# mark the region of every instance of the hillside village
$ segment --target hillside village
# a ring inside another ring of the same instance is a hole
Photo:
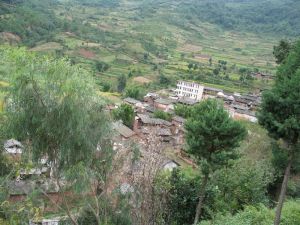
[[[113,122],[113,128],[116,132],[114,138],[113,149],[117,154],[118,157],[128,150],[128,146],[134,143],[139,145],[141,154],[148,154],[145,145],[154,138],[156,141],[155,145],[160,145],[161,151],[158,156],[160,160],[156,159],[160,167],[170,171],[179,166],[184,165],[196,166],[192,159],[188,157],[184,150],[185,146],[185,129],[184,125],[186,119],[175,114],[174,108],[177,103],[186,107],[190,107],[208,98],[216,98],[223,102],[225,108],[232,117],[237,120],[247,120],[251,122],[256,123],[255,111],[259,106],[261,99],[259,95],[241,95],[237,93],[227,93],[220,89],[206,87],[198,83],[180,80],[177,84],[176,88],[168,90],[169,97],[163,97],[158,93],[147,93],[143,102],[129,97],[123,99],[123,103],[130,105],[134,109],[135,117],[132,129],[126,126],[120,121]],[[47,158],[42,158],[38,168],[24,168],[20,170],[20,174],[10,183],[10,201],[21,201],[37,187],[42,189],[46,194],[53,204],[62,201],[60,194],[60,189],[53,178],[51,165],[47,164]],[[126,192],[130,190],[132,179],[127,175],[132,173],[129,161],[125,164],[122,168],[122,178],[116,178],[112,183],[113,186],[118,185]],[[7,154],[16,160],[20,160],[24,147],[19,141],[12,139],[6,141],[4,145]],[[167,121],[159,118],[154,118],[153,113],[158,110],[171,114],[171,121]],[[57,225],[62,218],[56,218],[51,219],[46,219],[41,221],[41,225]],[[119,107],[119,105],[107,105],[106,110],[110,113]],[[38,223],[30,222],[30,225],[40,224]],[[50,206],[46,211],[52,210]]]
[[[296,0],[97,0],[0,0],[0,225],[272,225],[300,225],[300,39],[300,1]]]

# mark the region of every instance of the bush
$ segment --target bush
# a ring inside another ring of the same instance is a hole
[[[156,110],[154,113],[154,117],[157,118],[162,119],[167,121],[171,121],[172,120],[172,116],[171,114],[160,110]]]
[[[263,205],[257,207],[251,206],[246,207],[244,211],[241,211],[234,215],[229,214],[224,216],[222,215],[218,215],[211,221],[203,221],[198,225],[268,225],[273,224],[274,216],[274,209],[269,209]],[[300,200],[294,201],[287,201],[284,206],[282,214],[282,218],[281,223],[283,225],[300,225]]]
[[[143,88],[135,86],[129,86],[131,87],[127,87],[125,91],[125,97],[129,97],[140,100],[143,100],[143,98],[145,94],[145,90]]]
[[[135,116],[134,110],[130,105],[126,104],[122,104],[118,109],[113,110],[112,114],[114,119],[117,120],[122,120],[125,125],[131,128],[132,128]]]

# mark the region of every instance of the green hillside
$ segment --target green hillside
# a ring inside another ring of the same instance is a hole
[[[142,76],[150,80],[153,84],[145,88],[154,89],[158,86],[158,77],[162,74],[170,78],[171,83],[178,79],[190,79],[195,80],[230,91],[246,92],[255,89],[261,89],[267,86],[265,82],[246,79],[248,74],[252,71],[260,71],[274,74],[275,66],[272,49],[280,38],[297,36],[300,31],[299,22],[299,2],[287,0],[283,1],[230,1],[216,0],[210,1],[204,0],[200,1],[190,0],[186,1],[162,0],[141,1],[133,0],[116,0],[104,1],[88,0],[80,1],[74,0],[46,1],[29,0],[27,1],[0,1],[0,42],[27,46],[34,51],[50,53],[60,56],[67,56],[75,63],[80,65],[93,72],[100,85],[110,85],[113,92],[116,87],[117,78],[122,74],[127,75]],[[214,71],[219,70],[219,61],[226,61],[226,71],[217,71],[214,76]],[[99,64],[108,65],[105,71],[96,69]],[[132,78],[128,77],[129,83],[134,83]],[[192,63],[194,70],[187,69]],[[241,73],[246,69],[247,73]]]

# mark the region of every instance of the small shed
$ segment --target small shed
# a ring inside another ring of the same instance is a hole
[[[4,149],[5,149],[7,153],[12,154],[22,154],[23,150],[23,145],[18,141],[14,139],[9,139],[11,140],[7,140],[4,144]]]

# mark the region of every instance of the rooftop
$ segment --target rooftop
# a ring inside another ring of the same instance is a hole
[[[209,87],[204,87],[204,90],[209,91],[220,92],[224,92],[222,91],[224,90],[215,88]]]
[[[141,103],[141,101],[128,97],[124,99],[124,102],[126,102],[130,104],[134,104]]]
[[[135,132],[129,128],[119,121],[118,122],[114,122],[113,124],[113,128],[122,136],[126,138],[129,138],[135,135]]]
[[[169,122],[168,121],[156,118],[152,118],[148,115],[142,114],[137,114],[137,115],[141,120],[144,124],[159,125],[171,126],[172,124]]]
[[[184,123],[185,122],[185,118],[179,116],[175,116],[171,119],[173,120],[180,123]]]
[[[161,99],[156,99],[155,102],[160,104],[167,105],[173,104],[173,103],[177,101],[172,99],[167,99],[159,98]]]

